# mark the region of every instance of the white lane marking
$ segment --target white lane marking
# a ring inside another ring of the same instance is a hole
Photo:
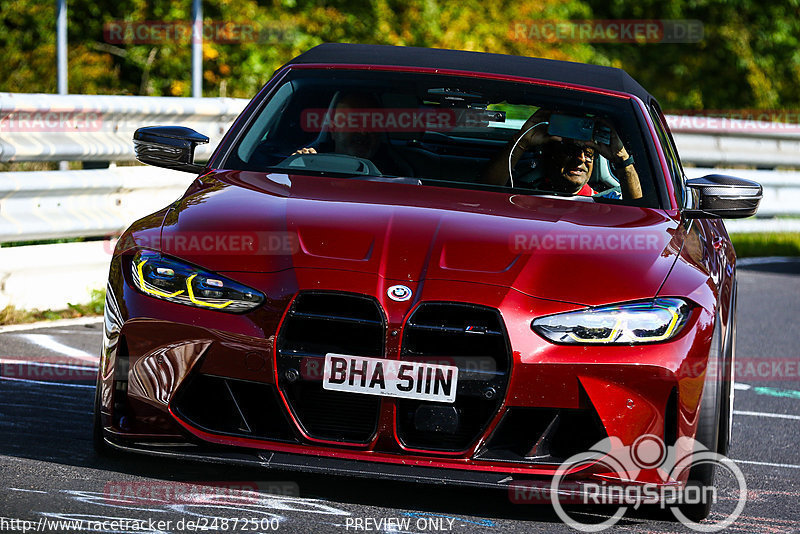
[[[0,326],[0,333],[33,330],[46,328],[89,325],[102,323],[104,317],[100,316],[94,317],[84,317],[69,319],[64,319],[49,321],[44,321],[33,323]],[[87,329],[87,333],[92,331]]]
[[[97,366],[74,365],[62,363],[54,363],[26,360],[20,360],[0,358],[0,364],[19,365],[28,365],[46,367],[53,367],[74,370],[93,370],[97,369]]]
[[[800,469],[800,465],[779,463],[775,463],[754,461],[735,459],[733,461],[738,464],[739,463],[758,465],[765,466],[776,467],[789,468]]]
[[[8,489],[13,491],[26,492],[33,493],[46,494],[49,492],[45,491],[35,490],[30,489],[26,489],[10,487],[6,489]]]
[[[751,389],[752,386],[748,384],[734,382],[734,389],[737,390],[747,390]]]
[[[58,382],[52,381],[43,381],[24,379],[17,378],[5,377],[0,376],[0,380],[10,381],[15,382],[21,382],[29,384],[48,385],[55,385],[65,387],[70,387],[91,389],[95,389],[95,385],[78,384]]]
[[[39,346],[66,356],[99,364],[99,356],[95,356],[82,350],[67,346],[59,342],[49,335],[43,334],[20,334],[20,336]]]
[[[795,420],[800,420],[800,416],[796,415],[781,414],[764,412],[744,411],[740,411],[734,410],[734,415],[758,416],[760,417],[775,418]]]

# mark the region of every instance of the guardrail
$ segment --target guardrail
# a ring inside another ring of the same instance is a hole
[[[196,154],[199,161],[207,159],[234,119],[241,113],[248,101],[243,99],[217,98],[180,98],[160,97],[0,93],[0,162],[47,161],[135,161],[132,140],[133,131],[141,126],[163,124],[182,124],[210,137],[210,144],[199,145]]]
[[[115,166],[113,162],[134,161],[132,132],[142,125],[183,124],[211,137],[210,143],[197,148],[198,161],[208,157],[236,116],[245,108],[247,100],[117,96],[0,94],[0,162],[59,161],[112,162],[111,168],[95,170],[14,172],[0,173],[0,242],[11,242],[79,237],[114,236],[136,219],[167,205],[184,191],[192,179],[190,174],[144,166]],[[769,127],[756,122],[712,126],[708,121],[703,128],[690,128],[693,121],[674,116],[668,117],[689,178],[712,173],[731,174],[759,181],[764,187],[764,195],[758,219],[726,222],[729,231],[800,231],[800,219],[762,219],[777,216],[800,216],[800,171],[754,170],[710,168],[738,165],[773,169],[781,166],[800,168],[800,128]],[[0,309],[10,302],[21,308],[56,308],[87,299],[87,289],[104,286],[113,239],[87,242],[0,248]]]
[[[60,161],[111,162],[110,168],[96,170],[13,172],[0,173],[0,242],[11,242],[79,237],[112,236],[118,234],[133,221],[166,205],[186,190],[192,178],[190,174],[145,166],[115,166],[114,162],[134,162],[132,136],[135,129],[143,125],[166,124],[183,124],[209,136],[211,143],[197,147],[196,156],[199,161],[207,159],[233,121],[247,104],[247,100],[78,95],[57,95],[0,93],[0,162]],[[63,308],[70,302],[86,302],[89,289],[104,287],[113,245],[113,239],[95,241],[0,248],[0,309],[11,303],[20,308]]]
[[[127,96],[0,93],[0,162],[23,161],[131,161],[135,160],[131,138],[134,130],[142,125],[179,124],[190,127],[210,137],[211,143],[198,147],[197,159],[207,158],[231,123],[247,104],[247,100],[226,98],[182,98]],[[746,165],[761,168],[800,167],[800,125],[740,120],[726,120],[703,117],[669,115],[667,120],[671,127],[684,163],[700,166]]]
[[[14,172],[0,173],[0,242],[9,242],[117,235],[135,219],[161,208],[179,196],[188,186],[192,178],[189,174],[155,167],[133,166],[94,170]],[[800,172],[743,170],[738,169],[686,168],[687,175],[691,178],[713,173],[730,174],[760,182],[764,187],[764,197],[758,214],[764,218],[780,216],[800,216]],[[794,225],[792,220],[746,220],[742,221],[727,221],[728,231],[779,231],[785,228],[799,228],[800,219]]]
[[[185,191],[193,177],[187,173],[152,167],[136,166],[93,170],[13,172],[0,173],[0,242],[9,242],[117,235],[134,220],[169,204]]]
[[[702,167],[720,167],[737,165],[768,169],[779,167],[789,167],[800,168],[800,125],[775,122],[737,119],[732,112],[733,117],[680,116],[670,115],[666,117],[681,156],[682,162]]]

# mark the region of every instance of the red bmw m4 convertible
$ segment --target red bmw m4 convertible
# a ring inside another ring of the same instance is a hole
[[[205,165],[193,162],[194,148],[208,137],[181,126],[143,126],[133,136],[139,161],[195,174],[182,198],[131,225],[119,240],[110,267],[95,413],[95,444],[102,452],[125,451],[286,469],[490,487],[552,478],[564,461],[611,437],[630,447],[642,436],[655,436],[670,448],[682,438],[694,438],[711,451],[726,453],[731,429],[736,289],[735,253],[721,219],[754,215],[762,194],[759,184],[719,174],[687,181],[664,117],[655,99],[624,71],[600,66],[471,52],[364,45],[326,44],[312,49],[283,66],[247,106]],[[609,473],[590,465],[569,474],[576,480],[598,480]],[[693,474],[705,485],[713,484],[713,474],[699,469]]]

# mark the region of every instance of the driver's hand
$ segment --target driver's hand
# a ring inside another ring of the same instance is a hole
[[[607,159],[610,163],[620,163],[628,158],[629,155],[617,133],[611,125],[605,121],[601,120],[597,122],[610,130],[609,143],[598,143],[593,140],[585,143],[593,148],[601,155]]]
[[[549,121],[550,115],[554,112],[541,108],[525,121],[519,133],[520,137],[518,137],[519,141],[518,147],[521,147],[523,151],[552,141],[562,141],[561,137],[547,134],[548,124],[542,124],[530,130],[535,124]]]
[[[311,147],[307,147],[300,149],[291,154],[292,155],[305,154],[315,154],[317,153],[315,149]]]

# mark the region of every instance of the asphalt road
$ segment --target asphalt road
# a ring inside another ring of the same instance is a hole
[[[452,532],[576,532],[562,523],[549,506],[512,503],[507,492],[414,485],[399,483],[203,465],[133,456],[111,459],[96,457],[90,441],[94,387],[91,377],[101,342],[101,325],[96,323],[32,329],[0,330],[0,502],[0,531],[23,531],[24,527],[43,532]],[[800,261],[740,266],[739,317],[737,347],[738,370],[731,456],[744,473],[748,488],[745,510],[726,532],[800,533],[800,381],[797,370],[800,359]],[[692,532],[680,523],[637,512],[616,525],[613,532]],[[721,509],[732,508],[733,479],[720,480]],[[193,491],[192,499],[174,497],[189,488]],[[124,500],[113,498],[120,490],[129,496]],[[584,517],[606,512],[586,509]],[[39,365],[15,365],[19,361],[36,361]],[[83,379],[79,366],[90,368]],[[81,521],[70,526],[55,521]],[[717,511],[711,517],[720,519],[723,515]]]

